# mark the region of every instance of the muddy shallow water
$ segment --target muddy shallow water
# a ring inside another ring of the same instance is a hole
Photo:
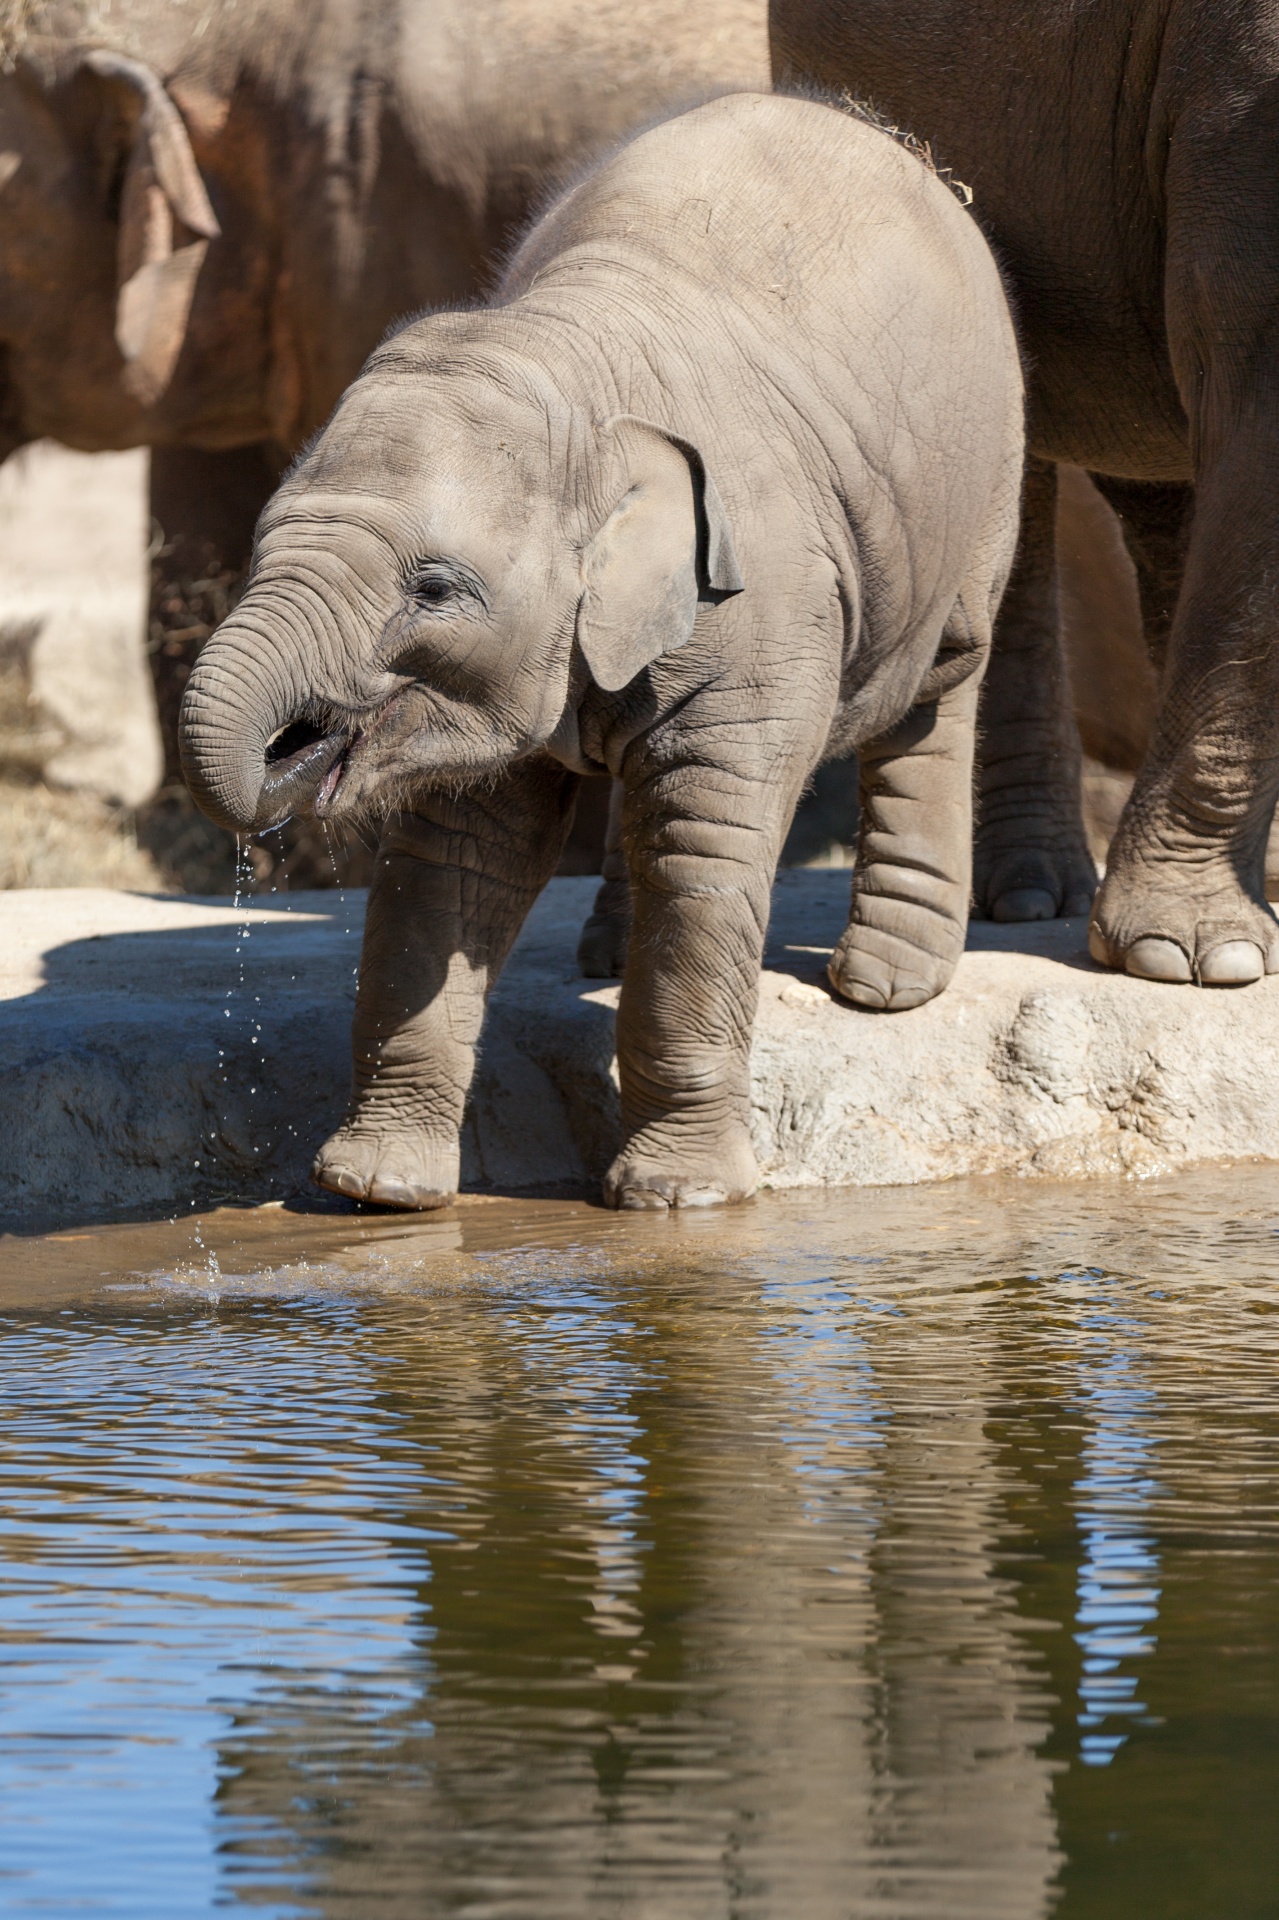
[[[616,1218],[570,1202],[473,1202],[429,1221],[263,1210],[0,1242],[0,1913],[187,1916],[246,1906],[263,1916],[511,1916],[513,1920],[870,1920],[1247,1920],[1279,1911],[1279,1169],[1232,1167],[1151,1183],[1060,1187],[976,1181],[929,1189],[770,1196],[732,1215]]]

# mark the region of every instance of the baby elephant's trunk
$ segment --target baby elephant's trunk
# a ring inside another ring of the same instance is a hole
[[[349,745],[349,731],[332,732],[308,718],[308,677],[302,669],[303,651],[287,619],[274,619],[264,593],[251,593],[203,651],[187,683],[180,715],[180,741],[183,772],[196,803],[214,822],[238,833],[267,831],[312,804]]]

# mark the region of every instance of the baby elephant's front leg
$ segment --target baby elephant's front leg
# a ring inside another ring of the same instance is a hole
[[[313,1171],[319,1185],[352,1197],[409,1210],[447,1205],[459,1186],[459,1132],[487,995],[532,902],[554,868],[567,822],[571,776],[538,768],[523,772],[482,796],[434,796],[415,814],[398,817],[383,838],[368,906],[353,1038],[353,1095],[346,1122],[320,1151]]]
[[[633,919],[617,1029],[623,1119],[629,1139],[605,1177],[604,1199],[616,1208],[645,1209],[714,1205],[745,1199],[756,1189],[757,1169],[749,1131],[749,1052],[768,911],[775,837],[716,822],[684,818],[628,836],[633,895]]]
[[[860,822],[850,921],[827,969],[833,987],[855,1005],[892,1012],[916,1007],[933,998],[949,983],[964,947],[969,910],[972,864],[974,739],[979,676],[973,675],[928,705],[914,709],[893,733],[859,750]]]

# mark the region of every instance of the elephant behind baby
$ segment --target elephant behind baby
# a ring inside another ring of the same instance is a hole
[[[1164,658],[1152,742],[1110,852],[1089,935],[1096,958],[1148,978],[1229,985],[1279,970],[1279,928],[1264,899],[1264,850],[1279,791],[1279,523],[1270,507],[1279,470],[1279,222],[1275,221],[1279,55],[1271,0],[1097,0],[1040,0],[1032,7],[978,0],[770,0],[774,66],[779,79],[861,94],[929,139],[939,160],[966,182],[1010,281],[1028,358],[1031,464],[1024,545],[997,630],[985,697],[977,904],[1006,918],[1059,906],[1089,880],[1077,801],[1078,752],[1066,713],[1052,580],[1054,461],[1090,469],[1119,511],[1143,576],[1148,630]]]
[[[321,424],[390,324],[417,310],[476,298],[538,203],[583,161],[665,110],[736,86],[767,86],[765,0],[529,0],[115,0],[110,10],[71,0],[55,8],[33,3],[0,9],[0,457],[43,435],[88,450],[147,444],[154,449],[152,511],[165,543],[158,559],[152,658],[172,781],[177,781],[176,713],[187,671],[243,572],[256,516],[294,453]]]

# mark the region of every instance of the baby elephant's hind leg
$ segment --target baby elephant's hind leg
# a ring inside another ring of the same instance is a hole
[[[829,977],[837,992],[867,1009],[898,1011],[919,1006],[941,992],[950,980],[964,946],[971,887],[974,741],[979,675],[975,673],[931,703],[915,708],[892,734],[859,749],[860,827],[849,924],[829,964]]]

